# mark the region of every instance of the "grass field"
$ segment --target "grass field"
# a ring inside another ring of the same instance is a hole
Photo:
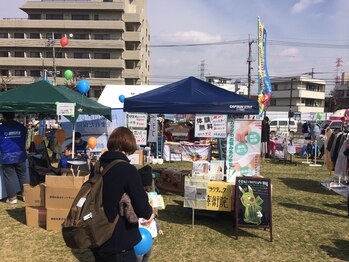
[[[300,164],[294,165],[280,163],[262,162],[262,175],[271,179],[273,186],[273,242],[269,242],[269,232],[258,229],[243,228],[239,230],[239,240],[235,239],[232,219],[230,213],[221,213],[215,212],[213,217],[203,216],[196,216],[194,229],[191,224],[191,213],[183,207],[183,195],[166,192],[161,192],[165,199],[166,209],[159,212],[159,222],[165,234],[156,238],[153,247],[151,261],[349,261],[349,219],[346,208],[346,201],[344,197],[333,193],[321,187],[319,182],[328,179],[328,173],[324,167],[311,167]],[[60,233],[50,232],[43,229],[30,228],[25,225],[24,203],[20,202],[16,205],[8,205],[0,202],[0,248],[2,261],[94,261],[89,251],[75,251],[66,247]],[[185,169],[190,169],[191,163],[172,163],[167,166]]]

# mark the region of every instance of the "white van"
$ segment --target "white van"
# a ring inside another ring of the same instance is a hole
[[[270,121],[270,133],[276,134],[278,132],[284,133],[288,133],[288,129],[289,119],[287,118],[278,118]],[[297,131],[297,123],[292,117],[290,120],[290,129],[291,135],[294,135]]]

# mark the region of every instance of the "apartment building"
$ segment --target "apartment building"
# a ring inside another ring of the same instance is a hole
[[[248,90],[247,85],[239,80],[235,80],[234,82],[232,78],[228,78],[216,76],[206,76],[206,81],[212,84],[229,91],[234,92],[240,95],[248,95]]]
[[[288,112],[291,104],[291,111],[304,113],[311,112],[324,112],[325,100],[325,89],[326,83],[324,80],[316,79],[305,76],[298,76],[296,77],[285,77],[275,78],[271,79],[272,87],[272,97],[270,101],[270,106],[268,107],[268,111],[283,111]]]
[[[342,75],[342,77],[339,83],[336,83],[336,84],[333,91],[333,95],[335,98],[336,108],[342,109],[345,108],[349,108],[349,72],[343,72]]]
[[[79,79],[87,79],[91,86],[88,96],[98,98],[106,84],[129,85],[149,84],[149,62],[150,52],[149,48],[150,36],[147,18],[146,0],[42,0],[40,1],[28,1],[19,8],[29,15],[27,19],[4,19],[0,21],[0,85],[8,89],[16,86],[33,82],[43,78],[46,72],[52,84],[74,86]],[[68,81],[64,78],[64,72],[69,69],[75,73],[73,79]],[[67,46],[61,47],[60,40],[64,36],[70,40]]]

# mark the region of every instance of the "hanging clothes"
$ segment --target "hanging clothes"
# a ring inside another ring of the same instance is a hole
[[[335,175],[339,177],[344,180],[348,180],[348,158],[344,153],[348,148],[349,150],[349,140],[347,137],[346,139],[343,143],[339,151],[337,161],[335,167]]]
[[[329,175],[332,176],[332,171],[334,167],[333,163],[331,159],[331,149],[335,136],[331,128],[327,128],[325,132],[324,149],[324,162],[325,160],[327,170],[330,172]]]

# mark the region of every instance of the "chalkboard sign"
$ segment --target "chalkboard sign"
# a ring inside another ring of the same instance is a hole
[[[249,227],[270,228],[270,241],[272,241],[272,212],[271,189],[271,183],[270,179],[266,178],[254,177],[236,177],[235,200],[235,214],[236,238],[238,238],[238,227]]]

